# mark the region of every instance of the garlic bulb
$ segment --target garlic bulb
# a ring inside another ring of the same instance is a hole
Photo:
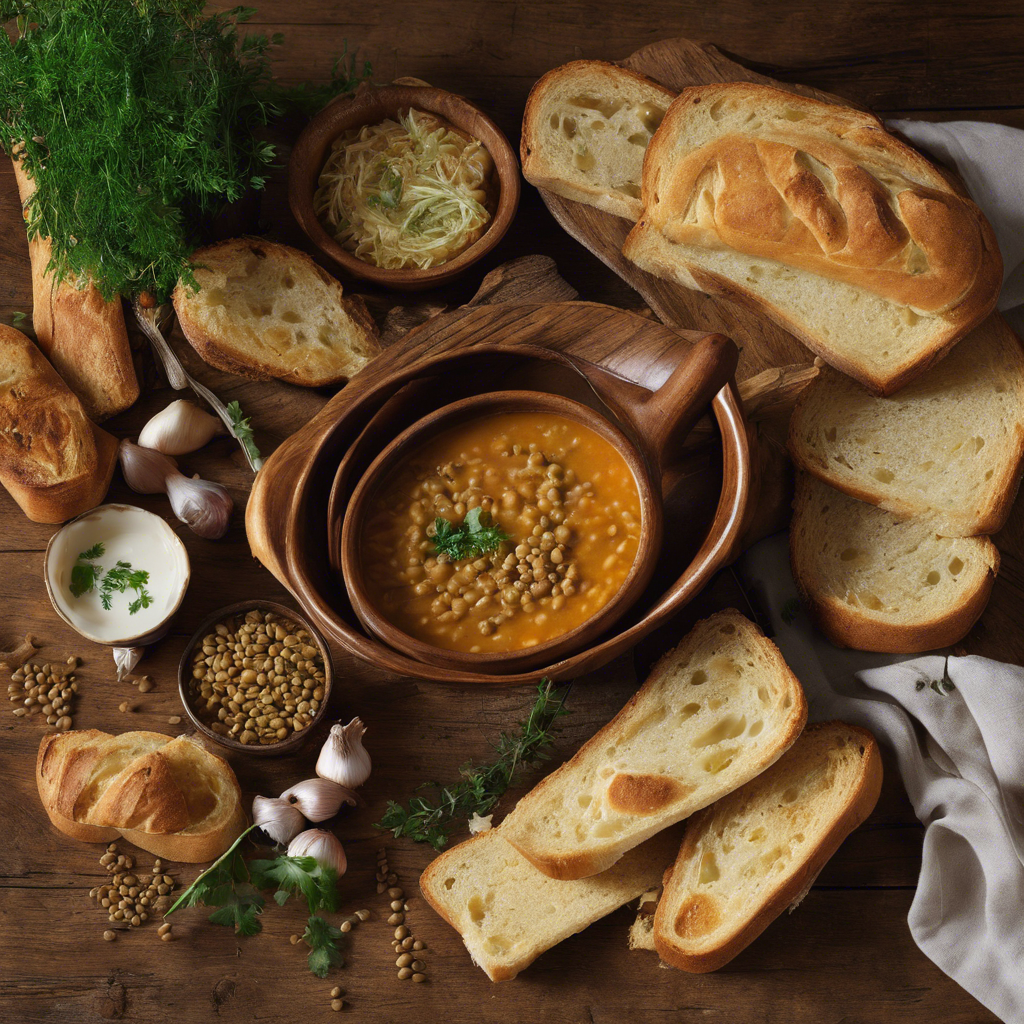
[[[122,472],[131,490],[144,494],[167,493],[175,515],[198,535],[207,539],[218,539],[227,532],[234,504],[228,491],[219,484],[187,477],[179,471],[173,458],[158,451],[137,445],[125,439],[120,442],[119,455]]]
[[[255,796],[253,802],[252,811],[253,823],[258,826],[278,845],[287,845],[303,830],[305,823],[302,813],[288,801],[280,798],[270,798]]]
[[[321,750],[315,768],[317,775],[350,789],[355,789],[366,781],[371,771],[371,760],[361,741],[366,729],[357,716],[348,725],[334,724]]]
[[[320,822],[335,815],[343,803],[353,806],[357,803],[356,795],[350,790],[329,780],[321,778],[312,778],[296,784],[281,794],[280,799],[299,811],[304,817],[313,822]]]
[[[333,833],[324,830],[312,829],[300,833],[292,839],[288,846],[287,855],[291,857],[313,857],[322,868],[333,868],[339,877],[343,875],[347,868],[347,859],[342,845]]]
[[[156,450],[169,455],[180,455],[193,452],[204,446],[217,434],[225,432],[219,419],[186,400],[180,399],[173,402],[150,419],[139,434],[138,442],[140,446]]]

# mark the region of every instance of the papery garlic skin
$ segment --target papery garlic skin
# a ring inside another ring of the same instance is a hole
[[[491,830],[493,814],[481,816],[474,810],[472,818],[468,820],[468,828],[471,835],[476,835]]]
[[[347,859],[342,844],[330,831],[315,829],[311,829],[296,835],[288,845],[287,855],[291,857],[313,857],[322,868],[333,868],[340,878],[347,869]]]
[[[140,494],[167,493],[176,517],[190,527],[197,535],[207,539],[219,539],[228,531],[233,508],[233,501],[228,491],[220,484],[186,476],[179,471],[176,462],[169,456],[154,449],[143,447],[124,439],[119,444],[119,457],[123,475],[130,488]]]
[[[344,803],[354,807],[357,803],[357,797],[352,791],[329,780],[317,777],[300,782],[282,793],[280,799],[298,810],[304,817],[313,822],[319,822],[334,816]]]
[[[289,802],[280,798],[268,798],[261,796],[255,796],[253,802],[252,811],[253,823],[261,828],[276,844],[286,846],[303,830],[306,823],[301,812]]]
[[[173,402],[150,419],[139,434],[137,445],[171,455],[179,455],[191,453],[206,445],[214,436],[225,431],[219,419],[199,408],[190,401],[180,399]]]
[[[348,725],[334,724],[321,750],[316,765],[316,775],[350,789],[356,789],[367,780],[371,771],[371,759],[361,740],[367,729],[357,716]]]
[[[117,671],[117,681],[122,682],[134,669],[141,659],[145,649],[141,647],[127,648],[113,648],[113,658]]]

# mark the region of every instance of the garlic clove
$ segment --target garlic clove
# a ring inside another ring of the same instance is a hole
[[[168,455],[183,455],[197,450],[207,444],[215,435],[226,433],[220,419],[199,408],[190,401],[179,399],[170,404],[151,418],[142,429],[137,442],[139,446],[160,451]]]
[[[178,473],[167,478],[167,492],[174,514],[199,536],[208,539],[220,539],[228,530],[233,509],[233,501],[228,491],[220,484],[196,478],[190,478]]]
[[[321,778],[312,778],[296,784],[281,794],[280,799],[295,807],[308,821],[319,822],[335,816],[343,803],[354,807],[358,801],[356,795],[352,791],[329,780]]]
[[[144,652],[144,648],[140,647],[132,648],[113,648],[113,658],[117,671],[117,681],[122,683],[128,674],[132,672],[140,660]]]
[[[474,811],[472,818],[468,820],[468,828],[471,835],[476,835],[491,830],[493,814],[489,814],[485,816],[480,816],[478,812]]]
[[[137,493],[146,494],[162,493],[166,491],[168,477],[179,473],[175,461],[168,456],[151,448],[140,447],[124,438],[119,445],[119,459],[123,475],[130,488]]]
[[[278,845],[287,845],[303,830],[305,823],[302,813],[288,801],[278,798],[268,798],[261,796],[255,796],[253,802],[252,811],[253,823],[258,826]]]
[[[288,846],[287,853],[289,857],[313,857],[321,867],[333,869],[340,878],[347,870],[347,859],[342,845],[332,832],[318,829],[312,829],[300,833],[292,839]]]
[[[315,768],[317,775],[350,789],[356,789],[367,780],[371,771],[371,759],[362,742],[366,728],[357,716],[348,725],[334,724],[321,750]]]

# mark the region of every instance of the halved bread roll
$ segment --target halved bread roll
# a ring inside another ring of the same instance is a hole
[[[344,383],[381,350],[377,329],[361,297],[344,297],[341,284],[301,251],[257,238],[236,238],[195,251],[191,260],[200,291],[192,293],[179,281],[172,298],[183,333],[202,358],[212,366],[259,381],[277,378],[299,385],[313,387]]]

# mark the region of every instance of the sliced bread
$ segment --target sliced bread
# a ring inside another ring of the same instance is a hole
[[[882,783],[881,757],[873,737],[868,731],[838,722],[809,725],[789,751],[759,777],[689,819],[678,857],[666,878],[663,893],[654,916],[653,941],[662,960],[685,971],[700,973],[717,970],[750,944],[780,914],[801,897],[847,836],[869,816],[877,801]]]
[[[993,313],[953,349],[950,354],[894,396],[876,397],[850,379],[828,368],[807,387],[800,399],[790,422],[789,448],[796,464],[848,494],[884,508],[900,518],[932,516],[939,530],[954,536],[970,536],[997,532],[1008,518],[1024,469],[1024,348],[999,313]]]
[[[820,630],[837,646],[889,653],[914,653],[948,646],[962,639],[986,607],[999,563],[999,553],[988,537],[951,537],[943,534],[927,519],[898,520],[888,512],[848,496],[812,476],[799,473],[790,532],[792,573]]]
[[[180,281],[172,298],[183,333],[202,358],[221,370],[258,380],[278,378],[294,384],[312,387],[344,383],[380,351],[378,332],[361,297],[343,297],[342,285],[300,250],[255,238],[236,238],[198,250],[191,257],[199,292],[192,292]]]
[[[616,865],[600,874],[576,881],[556,881],[540,873],[501,837],[500,830],[484,832],[443,853],[428,866],[420,878],[420,888],[428,903],[460,934],[474,962],[494,981],[511,980],[545,951],[633,899],[659,881],[678,849],[680,829],[669,829],[628,852]]]
[[[981,211],[926,159],[894,136],[872,115],[757,84],[735,83],[688,87],[671,105],[645,156],[642,190],[644,213],[624,243],[623,255],[653,274],[749,305],[789,330],[826,361],[876,393],[889,394],[908,383],[993,310],[1001,283],[1002,265],[994,234]]]
[[[581,747],[577,754],[523,797],[498,831],[543,873],[558,879],[583,878],[606,870],[634,846],[747,782],[775,761],[797,738],[807,717],[803,691],[774,644],[738,612],[728,609],[698,623],[681,643],[658,662],[648,679],[614,719]]]
[[[31,521],[58,524],[100,504],[108,489],[117,459],[117,439],[88,420],[81,402],[28,337],[10,326],[0,325],[0,481]]]
[[[544,75],[532,88],[524,112],[521,148],[522,174],[531,184],[635,222],[641,214],[641,176],[645,149],[676,94],[642,75],[603,61],[580,60],[558,67]]]

